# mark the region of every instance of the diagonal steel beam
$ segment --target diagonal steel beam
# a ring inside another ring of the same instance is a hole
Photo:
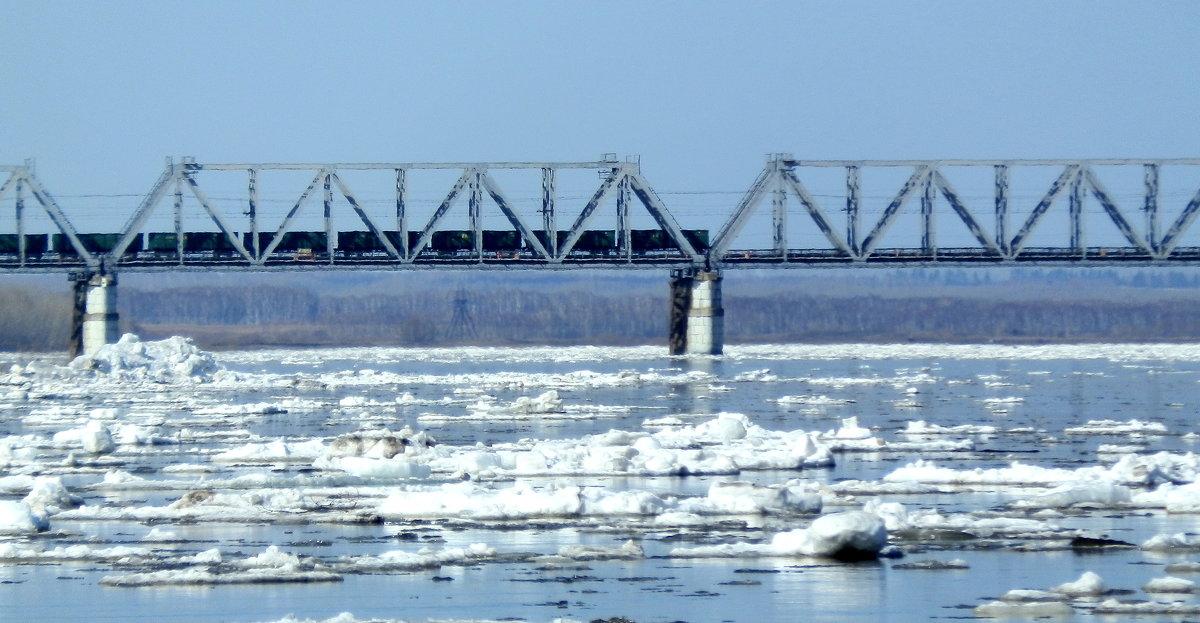
[[[1171,254],[1177,244],[1180,237],[1190,226],[1200,211],[1200,191],[1199,189],[1177,218],[1164,236],[1159,247],[1160,257],[1165,258]]]
[[[584,232],[584,228],[590,220],[598,206],[606,199],[609,194],[625,175],[625,172],[614,168],[614,174],[607,176],[602,184],[585,206],[570,229],[566,238],[559,247],[559,254],[556,259],[560,261],[570,253]]]
[[[510,204],[493,178],[485,170],[480,179],[483,187],[497,205],[501,211],[522,237],[533,249],[536,254],[548,261],[554,259],[516,212],[512,209]]]
[[[1152,253],[1152,250],[1145,240],[1134,229],[1099,180],[1090,167],[1083,167],[1082,172],[1083,181],[1091,190],[1093,194],[1107,213],[1109,217],[1129,242],[1147,253]]]
[[[699,261],[701,256],[684,234],[682,229],[671,214],[667,211],[666,207],[639,172],[631,170],[628,174],[629,186],[662,230],[668,234],[684,254],[690,257],[695,261]]]
[[[10,192],[13,187],[19,183],[20,177],[20,170],[15,170],[10,173],[10,175],[3,185],[0,185],[0,202]]]
[[[994,241],[988,237],[979,223],[963,203],[958,194],[947,179],[942,175],[940,171],[935,169],[933,173],[933,181],[956,213],[972,234],[980,243],[983,248],[998,255],[1002,255],[1001,251],[996,245]]]
[[[1063,171],[1053,183],[1045,195],[1034,208],[1021,228],[1009,243],[1009,257],[1014,258],[1020,253],[1028,237],[1040,222],[1059,193],[1072,182],[1079,172],[1079,165],[1075,164],[1066,165]]]
[[[188,183],[188,188],[210,217],[238,253],[250,263],[254,264],[257,260],[253,258],[225,221],[222,215],[212,207],[207,197],[192,175],[185,173],[182,178]]]
[[[302,208],[309,200],[318,186],[322,184],[326,171],[320,169],[287,214],[276,231],[267,247],[255,262],[260,265],[264,264],[283,240],[283,236],[289,231],[291,223]]]
[[[179,165],[169,162],[161,175],[139,206],[121,230],[122,236],[113,249],[109,251],[109,256],[115,261],[119,261],[135,237],[140,234],[143,227],[157,205],[167,193],[172,181],[180,172]]]
[[[727,250],[733,239],[740,233],[767,191],[773,184],[778,174],[778,168],[773,161],[765,167],[747,192],[738,204],[734,211],[715,236],[710,246],[709,255],[712,260],[719,260]]]
[[[873,229],[863,240],[861,250],[861,258],[864,259],[870,255],[879,239],[890,227],[894,223],[895,217],[914,190],[930,173],[930,165],[922,165],[915,167],[914,172],[905,183],[892,201],[886,208]]]
[[[783,178],[805,208],[814,222],[830,242],[832,246],[851,257],[856,256],[848,244],[842,240],[830,223],[815,199],[803,185],[792,170],[783,170],[782,174]]]
[[[26,172],[21,178],[21,182],[28,187],[31,193],[43,208],[62,234],[66,236],[74,249],[89,268],[102,269],[103,267],[101,259],[93,255],[85,248],[72,224],[68,221],[65,215],[52,197],[41,185],[40,181],[34,176]]]
[[[469,186],[474,175],[474,169],[469,169],[464,171],[430,219],[423,230],[407,261],[411,262],[427,247],[438,224],[454,204],[459,194]]]
[[[336,186],[355,212],[373,235],[377,237],[382,243],[388,253],[394,258],[401,258],[400,254],[381,229],[374,221],[360,206],[357,200],[353,194],[337,173],[333,172],[330,176]]]

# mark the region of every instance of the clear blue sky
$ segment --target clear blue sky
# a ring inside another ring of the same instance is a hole
[[[35,158],[42,180],[57,194],[146,192],[160,171],[164,156],[192,155],[207,162],[589,160],[604,152],[641,155],[645,174],[660,191],[741,191],[751,183],[768,152],[791,152],[802,158],[1200,157],[1200,36],[1200,2],[955,1],[805,2],[80,2],[4,0],[0,32],[0,163]]]

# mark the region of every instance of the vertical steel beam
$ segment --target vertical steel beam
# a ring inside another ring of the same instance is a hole
[[[555,207],[556,192],[555,187],[555,169],[549,167],[541,168],[542,176],[542,204],[543,228],[546,239],[546,251],[551,258],[558,258],[558,251],[557,228],[556,222]]]
[[[260,258],[260,243],[258,233],[257,206],[258,201],[257,188],[257,169],[250,168],[248,180],[248,214],[250,227],[253,257],[257,260]]]
[[[482,188],[481,171],[476,168],[471,170],[470,188],[468,212],[469,213],[470,231],[472,232],[474,253],[477,259],[482,260],[483,256],[483,230],[481,217],[482,199]]]
[[[26,257],[27,251],[24,233],[25,229],[24,224],[24,207],[23,186],[22,181],[18,179],[15,185],[15,221],[19,261],[19,265],[24,267],[26,263]]]
[[[629,217],[629,208],[631,200],[630,183],[628,176],[624,176],[618,185],[616,212],[617,221],[616,236],[616,242],[618,254],[627,259],[631,258],[632,250]]]
[[[927,256],[932,257],[936,255],[936,240],[934,210],[934,203],[935,197],[934,192],[933,173],[937,169],[932,169],[922,183],[921,209],[922,225],[922,250]]]
[[[176,238],[176,248],[178,264],[182,265],[184,263],[185,243],[185,236],[183,222],[183,211],[182,207],[183,197],[183,180],[179,177],[175,177],[175,183],[173,209],[174,227]]]
[[[326,249],[329,264],[334,264],[335,242],[334,228],[332,217],[332,191],[331,184],[332,172],[325,169],[323,177],[323,209],[324,225],[326,236]]]
[[[1082,170],[1071,180],[1069,199],[1070,233],[1070,247],[1082,257],[1085,252],[1083,206]]]
[[[1144,182],[1145,186],[1144,205],[1147,243],[1156,256],[1160,249],[1158,216],[1159,168],[1157,164],[1151,163],[1144,165]]]
[[[774,167],[772,197],[773,249],[782,261],[786,261],[788,248],[787,231],[787,197],[783,179],[780,170],[781,163],[777,160],[772,163]]]
[[[862,254],[858,234],[860,195],[860,186],[861,182],[859,166],[846,166],[846,175],[847,195],[846,199],[847,227],[847,241],[853,256],[857,258]]]
[[[408,220],[406,206],[407,195],[406,188],[406,169],[400,168],[395,169],[396,179],[395,201],[396,211],[396,223],[400,246],[401,259],[408,259],[410,256],[408,229]]]
[[[994,203],[995,209],[995,242],[1002,256],[1007,258],[1011,258],[1011,249],[1007,235],[1009,182],[1009,170],[1007,164],[994,165],[995,185]]]

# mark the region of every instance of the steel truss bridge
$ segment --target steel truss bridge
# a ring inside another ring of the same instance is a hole
[[[589,163],[204,164],[189,158],[171,161],[119,230],[108,226],[77,227],[27,164],[0,168],[0,272],[67,272],[92,275],[118,272],[442,268],[650,268],[697,271],[749,268],[1044,264],[1073,265],[1119,264],[1172,265],[1200,263],[1200,232],[1188,237],[1200,207],[1200,159],[853,161],[810,161],[776,153],[737,203],[705,214],[706,223],[681,224],[644,177],[638,163],[609,156]],[[112,224],[121,219],[108,208],[98,220]]]

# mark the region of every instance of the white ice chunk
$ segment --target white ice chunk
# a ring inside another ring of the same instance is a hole
[[[1153,578],[1143,585],[1142,590],[1147,593],[1192,593],[1196,591],[1197,584],[1193,581],[1182,578],[1167,576],[1168,577]]]
[[[432,473],[429,466],[399,456],[381,459],[352,456],[344,456],[314,461],[316,467],[339,469],[352,475],[365,478],[392,479],[427,478]]]
[[[103,454],[111,452],[117,447],[108,427],[102,422],[98,420],[89,420],[83,427],[62,431],[55,433],[52,439],[54,444],[62,447],[81,446],[85,452],[93,454]]]
[[[22,501],[10,501],[0,500],[0,534],[9,533],[24,533],[46,531],[49,527],[49,523],[46,517],[39,513],[35,513],[27,503]]]
[[[1129,503],[1132,498],[1131,490],[1125,486],[1105,481],[1083,481],[1064,484],[1026,499],[1015,502],[1012,506],[1022,508],[1063,508],[1075,506],[1110,507]]]
[[[82,499],[70,493],[63,484],[59,477],[39,477],[34,482],[30,492],[23,500],[35,514],[46,515],[52,515],[65,509],[77,507],[82,503]]]
[[[143,342],[135,334],[124,334],[117,343],[104,345],[94,354],[75,358],[69,365],[70,369],[79,371],[90,370],[122,379],[139,380],[143,379],[161,382],[175,382],[188,380],[209,381],[220,369],[213,356],[197,348],[190,339],[177,336],[158,341]]]
[[[1073,615],[1075,611],[1069,604],[1058,602],[1017,602],[993,601],[975,607],[973,611],[977,617],[1023,619],[1030,620],[1051,617],[1064,617]]]
[[[1151,551],[1192,550],[1200,549],[1200,536],[1194,536],[1184,533],[1169,534],[1171,535],[1163,534],[1155,535],[1146,541],[1141,545],[1141,549]]]
[[[1106,592],[1106,587],[1101,577],[1093,571],[1087,571],[1082,574],[1080,578],[1074,581],[1061,584],[1051,589],[1052,592],[1072,597],[1077,597],[1101,595]]]
[[[855,560],[875,558],[887,543],[888,534],[882,519],[874,514],[858,511],[827,514],[818,518],[807,528],[778,534],[771,541],[772,548],[780,555],[800,555]]]

